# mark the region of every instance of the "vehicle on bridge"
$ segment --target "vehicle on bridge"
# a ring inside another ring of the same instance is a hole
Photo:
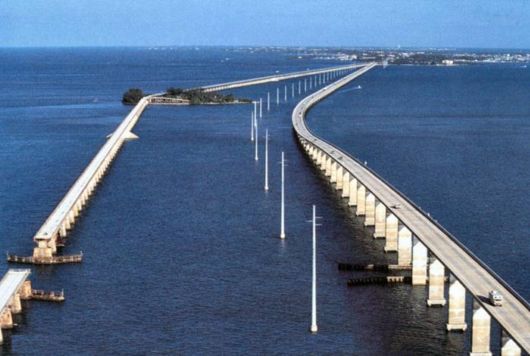
[[[490,303],[494,306],[502,306],[503,298],[501,294],[497,291],[495,290],[491,290],[489,293],[489,299]]]

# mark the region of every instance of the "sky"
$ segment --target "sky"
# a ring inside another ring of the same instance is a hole
[[[398,47],[481,48],[517,48],[530,49],[530,0],[282,0],[35,0],[0,0],[0,47],[111,46],[182,46],[197,45],[220,46],[291,46]]]

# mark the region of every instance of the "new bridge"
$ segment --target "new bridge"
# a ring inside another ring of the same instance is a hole
[[[350,206],[356,206],[356,215],[364,217],[364,226],[374,226],[374,238],[386,238],[385,251],[397,251],[399,265],[412,265],[412,285],[428,285],[427,306],[444,306],[446,302],[444,293],[446,268],[450,275],[447,331],[456,330],[464,331],[467,327],[465,316],[466,291],[473,296],[472,336],[472,346],[471,355],[490,355],[490,320],[492,316],[503,329],[502,355],[519,355],[522,347],[526,352],[530,352],[530,306],[523,298],[476,256],[420,208],[376,173],[338,147],[314,135],[305,125],[305,114],[315,104],[374,67],[374,62],[328,85],[305,98],[296,106],[292,114],[292,124],[300,143],[307,153],[348,201]],[[488,294],[490,290],[498,290],[504,297],[503,307],[497,307],[490,304]]]

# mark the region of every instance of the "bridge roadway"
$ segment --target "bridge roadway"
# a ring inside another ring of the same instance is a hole
[[[164,93],[158,93],[143,98],[130,112],[101,148],[46,220],[33,237],[36,244],[32,257],[9,256],[8,260],[13,262],[34,263],[60,263],[78,261],[82,257],[69,259],[56,257],[57,246],[61,244],[63,239],[67,234],[67,230],[71,229],[80,212],[86,204],[90,196],[101,179],[125,140],[137,137],[131,131],[145,109],[149,105],[152,98],[162,95]],[[233,89],[241,87],[291,79],[306,76],[330,73],[335,77],[341,74],[346,74],[360,65],[345,65],[291,73],[268,76],[233,82],[205,86],[199,88],[207,91]]]
[[[352,175],[384,204],[388,210],[395,215],[439,260],[464,286],[473,297],[501,326],[526,352],[530,352],[530,308],[528,303],[514,290],[485,264],[453,236],[399,191],[381,178],[376,173],[336,146],[314,135],[307,127],[305,123],[305,113],[318,102],[374,67],[375,63],[367,66],[332,83],[303,99],[295,108],[292,114],[292,121],[293,127],[301,143],[307,148],[312,146],[325,153]],[[494,289],[498,290],[504,297],[503,307],[496,307],[490,305],[487,299],[489,291]]]
[[[211,85],[205,86],[198,88],[207,92],[214,91],[218,91],[243,87],[263,84],[299,78],[314,75],[318,75],[335,71],[340,71],[344,73],[349,70],[364,66],[361,64],[352,64],[352,65],[329,67],[320,69],[310,70],[280,74],[256,78]]]

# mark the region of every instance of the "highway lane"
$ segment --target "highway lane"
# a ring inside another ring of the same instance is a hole
[[[416,236],[465,287],[473,296],[517,343],[526,351],[530,352],[530,309],[528,304],[523,298],[470,251],[424,212],[401,193],[360,162],[337,147],[313,135],[305,124],[305,114],[310,107],[375,66],[369,65],[323,88],[302,100],[295,108],[292,115],[293,126],[301,141],[306,141],[324,151],[349,172],[380,201]],[[493,307],[487,300],[488,292],[493,289],[498,290],[504,297],[503,307]],[[391,208],[397,204],[401,208]]]

